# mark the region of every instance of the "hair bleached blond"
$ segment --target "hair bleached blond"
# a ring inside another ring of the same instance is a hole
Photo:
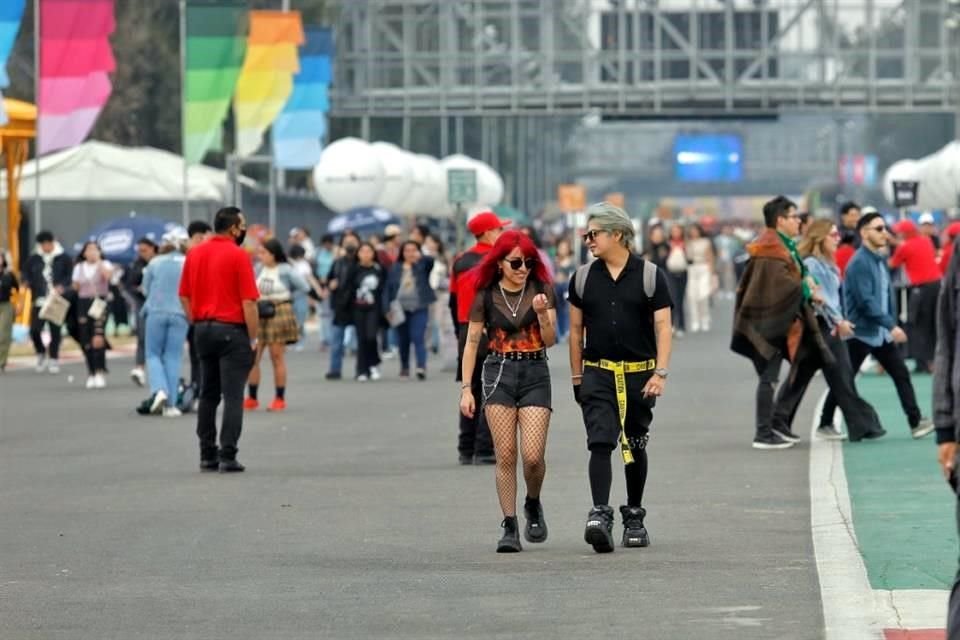
[[[590,206],[587,210],[587,224],[594,223],[601,229],[612,234],[617,232],[621,233],[620,242],[626,248],[632,248],[634,241],[635,231],[632,221],[623,209],[607,202],[602,202]]]

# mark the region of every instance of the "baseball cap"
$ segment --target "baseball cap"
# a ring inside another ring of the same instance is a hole
[[[916,225],[910,220],[901,220],[893,225],[892,229],[895,233],[907,235],[916,233],[917,229]]]
[[[861,208],[861,216],[865,216],[869,214],[875,214],[879,213],[876,207],[868,205]]]
[[[493,211],[483,211],[473,216],[467,223],[467,227],[471,234],[478,236],[492,230],[506,227],[512,224],[512,220],[500,219]]]
[[[189,237],[187,233],[183,228],[178,227],[165,232],[161,239],[161,244],[167,244],[180,247],[189,241]]]
[[[930,224],[935,224],[935,220],[933,215],[929,212],[924,212],[919,216],[918,221],[919,225]]]
[[[384,229],[384,238],[390,238],[395,237],[400,235],[402,230],[400,226],[396,224],[388,224]]]

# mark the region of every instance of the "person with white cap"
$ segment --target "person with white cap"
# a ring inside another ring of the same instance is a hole
[[[182,414],[176,406],[178,385],[185,342],[189,325],[179,298],[179,285],[185,260],[185,250],[190,239],[185,230],[178,227],[163,235],[158,255],[150,261],[143,272],[143,289],[146,297],[144,308],[146,317],[145,330],[146,362],[151,395],[149,413],[162,414],[166,417],[176,417]]]

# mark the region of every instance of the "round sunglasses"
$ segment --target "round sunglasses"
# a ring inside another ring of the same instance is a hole
[[[513,259],[505,259],[504,261],[514,270],[519,270],[520,268],[525,266],[528,271],[533,269],[539,261],[535,258],[527,258],[525,259],[519,258]]]

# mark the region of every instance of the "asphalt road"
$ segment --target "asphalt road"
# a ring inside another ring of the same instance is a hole
[[[583,425],[570,393],[565,348],[554,348],[555,404],[543,498],[551,539],[510,556],[493,553],[500,523],[491,467],[458,467],[455,445],[457,387],[446,373],[434,373],[427,382],[397,380],[395,362],[386,363],[387,378],[377,383],[323,382],[325,359],[314,351],[290,356],[289,410],[285,414],[248,413],[239,455],[249,471],[231,476],[198,473],[194,419],[142,418],[131,410],[144,394],[125,379],[129,362],[118,362],[107,391],[84,391],[80,366],[70,365],[59,378],[18,370],[0,378],[0,639],[87,639],[502,638],[595,637],[613,638],[810,639],[824,636],[818,586],[809,532],[808,443],[785,452],[754,452],[750,447],[755,379],[750,364],[727,351],[728,303],[720,303],[716,332],[679,341],[666,394],[656,411],[646,503],[652,547],[598,556],[581,538],[589,503]],[[624,502],[623,476],[615,466],[613,505]],[[797,432],[808,431],[813,394],[799,414]],[[260,394],[270,401],[269,383]]]

